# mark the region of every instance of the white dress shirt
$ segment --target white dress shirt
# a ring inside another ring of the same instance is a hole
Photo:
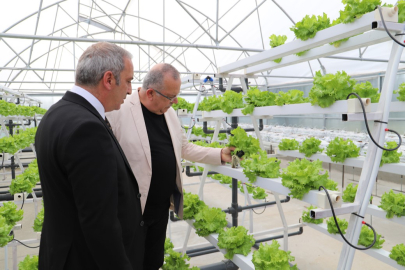
[[[88,91],[76,85],[74,85],[70,91],[71,92],[72,92],[79,95],[85,99],[95,108],[102,118],[103,119],[105,119],[105,110],[101,102],[92,94]]]

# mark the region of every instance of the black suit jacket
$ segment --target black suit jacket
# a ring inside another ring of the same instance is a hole
[[[94,107],[82,97],[72,92],[67,92],[62,99],[51,107],[41,120],[37,132],[35,142],[44,201],[45,213],[39,253],[39,270],[61,270],[122,269],[129,270],[142,269],[144,233],[138,186],[135,178],[124,154],[116,139]]]

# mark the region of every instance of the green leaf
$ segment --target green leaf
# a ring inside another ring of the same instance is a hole
[[[354,202],[357,191],[358,185],[353,185],[353,183],[350,183],[343,192],[343,194],[342,198],[344,202]],[[370,200],[374,199],[373,198],[373,196],[371,196]]]
[[[372,244],[374,240],[374,234],[372,229],[367,226],[362,226],[361,231],[358,242],[358,245],[361,245],[366,247]],[[386,241],[383,239],[381,239],[381,235],[379,234],[377,234],[376,239],[376,241],[372,248],[376,249],[380,249],[382,248],[382,244]]]
[[[244,110],[243,108],[242,113],[245,115],[254,113],[253,112],[255,107],[271,106],[275,105],[276,94],[272,92],[266,91],[261,91],[257,88],[255,87],[251,87],[247,92],[245,99],[246,104]]]
[[[256,182],[256,175],[264,178],[275,178],[279,177],[280,173],[279,174],[280,166],[280,160],[273,157],[269,158],[264,150],[259,150],[259,154],[251,154],[250,159],[244,158],[246,159],[241,160],[240,164],[246,177],[248,177],[250,182],[252,183]]]
[[[405,20],[405,1],[403,0],[399,0],[401,1],[397,1],[398,11],[398,23],[403,23]]]
[[[321,140],[312,137],[304,140],[299,148],[299,152],[302,153],[304,153],[306,157],[310,157],[318,152],[322,152],[324,148],[320,148]]]
[[[315,207],[311,205],[311,206],[307,208],[307,211],[304,210],[302,214],[302,221],[309,223],[318,224],[324,223],[323,222],[323,218],[319,219],[312,219],[310,215],[310,211],[313,209],[317,209],[317,207]]]
[[[22,261],[18,264],[19,270],[38,270],[38,257],[37,255],[33,255],[32,257],[29,255],[27,255],[24,259],[23,261]]]
[[[253,136],[248,136],[245,130],[240,127],[237,128],[231,131],[232,136],[228,137],[229,142],[227,146],[232,146],[236,147],[234,151],[235,152],[242,150],[244,153],[244,158],[248,158],[253,154],[255,154],[259,152],[260,148],[260,144],[258,139],[251,137]]]
[[[164,264],[162,267],[163,270],[187,270],[189,269],[196,270],[200,268],[194,267],[190,268],[190,265],[185,262],[190,260],[190,257],[185,254],[183,256],[182,253],[173,251],[174,250],[169,250],[168,253],[168,257],[167,255],[164,259]]]
[[[394,194],[393,190],[390,190],[389,193],[384,193],[381,198],[381,202],[379,206],[377,207],[381,208],[387,212],[386,217],[389,219],[394,217],[395,216],[399,217],[404,216],[405,216],[405,195],[401,193]]]
[[[405,245],[402,243],[393,247],[390,253],[389,257],[394,260],[400,265],[405,266]]]
[[[394,94],[399,94],[399,96],[397,96],[397,99],[400,101],[405,101],[405,83],[401,83],[398,90],[394,91]],[[404,19],[405,17],[405,0],[404,2]]]
[[[195,216],[202,208],[207,207],[205,203],[199,199],[199,196],[195,194],[184,192],[183,196],[183,218],[184,220],[193,219]]]
[[[164,245],[164,253],[167,254],[168,254],[170,250],[173,250],[174,246],[170,239],[171,238],[168,238],[166,237]]]
[[[15,226],[17,222],[22,220],[23,218],[23,210],[19,209],[18,211],[17,209],[17,205],[13,202],[5,202],[4,201],[3,206],[0,207],[0,216],[2,216],[6,219],[6,223],[9,225]]]
[[[221,108],[221,102],[223,98],[222,96],[217,96],[213,95],[213,96],[206,97],[199,103],[198,110],[203,111],[207,111],[209,112],[215,110],[220,110]]]
[[[294,139],[282,139],[278,146],[280,150],[298,150],[299,146],[299,142]]]
[[[370,82],[368,80],[367,82],[358,84],[355,84],[353,88],[353,92],[357,93],[361,98],[371,98],[371,102],[374,103],[379,103],[380,93],[378,93],[378,88],[374,88]],[[352,98],[350,99],[358,98],[353,95],[349,97]]]
[[[271,48],[274,48],[284,44],[287,39],[287,36],[283,35],[277,35],[273,34],[269,37],[270,41],[270,44]],[[281,62],[282,58],[278,58],[278,59],[273,60],[274,62],[279,63]]]
[[[244,106],[242,93],[236,93],[235,91],[229,90],[223,94],[223,97],[220,104],[220,107],[222,111],[228,114],[232,113],[234,109],[239,108],[243,108]]]
[[[256,187],[253,191],[253,199],[265,199],[268,195],[264,189],[260,187]]]
[[[219,232],[218,241],[218,247],[222,249],[226,249],[227,252],[224,257],[231,260],[233,259],[234,254],[242,254],[246,256],[250,253],[252,247],[255,243],[253,236],[247,234],[247,229],[242,226],[236,226],[238,227],[233,227],[223,230]]]
[[[328,179],[328,172],[322,169],[322,161],[318,160],[311,162],[306,159],[297,159],[292,162],[290,162],[288,167],[283,169],[283,173],[281,174],[282,180],[282,185],[290,189],[290,195],[298,199],[302,199],[305,194],[312,190],[317,190],[320,186],[324,186],[326,188],[330,190],[337,190],[337,183],[332,180]],[[324,172],[324,175],[319,173]]]
[[[278,95],[275,100],[276,105],[281,106],[291,104],[296,104],[305,103],[309,102],[309,99],[303,97],[304,93],[304,92],[300,90],[293,89],[286,92],[281,92],[283,91],[278,92]]]
[[[343,163],[344,162],[346,158],[354,158],[359,156],[360,152],[360,148],[355,145],[352,140],[348,139],[346,140],[342,138],[336,137],[329,144],[326,150],[326,154],[330,157],[333,162],[339,162]]]
[[[307,15],[300,21],[295,24],[295,26],[290,28],[290,30],[294,32],[295,36],[299,39],[304,41],[315,36],[318,31],[325,29],[329,27],[330,27],[330,20],[324,12],[322,16],[318,16],[312,15],[311,17]]]
[[[12,229],[13,229],[13,225],[11,225],[7,224],[6,218],[5,218],[2,216],[0,216],[0,247],[3,247],[9,243],[13,238],[14,237],[9,235]]]
[[[44,206],[38,214],[34,221],[34,223],[33,227],[32,227],[35,232],[41,232],[42,230],[43,223],[44,219]]]
[[[384,164],[393,163],[399,163],[400,161],[400,156],[402,156],[402,152],[396,151],[389,151],[383,150],[383,152],[380,163],[380,167],[384,165]],[[397,147],[397,143],[393,141],[389,142],[388,141],[385,145],[385,148],[390,149]]]
[[[345,24],[354,22],[355,20],[359,18],[364,14],[374,11],[377,7],[378,5],[381,6],[381,1],[379,0],[342,0],[342,3],[346,5],[343,11],[340,11],[340,15],[339,19]]]
[[[261,242],[259,249],[253,252],[252,258],[252,262],[255,266],[255,270],[261,270],[278,269],[283,270],[285,269],[298,270],[297,265],[291,266],[288,264],[296,259],[290,255],[291,251],[286,252],[286,251],[279,249],[280,245],[276,240],[273,240],[271,244],[262,244]]]
[[[334,219],[333,216],[326,221],[327,225],[327,229],[330,234],[338,234],[339,232]],[[343,235],[344,234],[345,234],[348,227],[348,222],[344,219],[340,219],[336,217],[338,224]]]
[[[339,72],[339,71],[335,74],[327,74],[322,76],[320,71],[317,71],[314,77],[313,87],[311,89],[309,93],[309,99],[312,105],[317,105],[323,108],[331,106],[335,101],[340,100],[346,100],[347,96],[351,93],[356,82],[355,80],[350,78],[345,71]]]
[[[196,232],[199,236],[206,236],[212,233],[218,233],[223,230],[223,229],[227,224],[226,218],[226,214],[219,208],[215,208],[203,207],[195,216],[195,220],[194,225]]]

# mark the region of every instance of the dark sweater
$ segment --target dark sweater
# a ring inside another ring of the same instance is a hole
[[[148,136],[151,153],[152,169],[152,177],[147,200],[143,216],[146,219],[155,219],[167,214],[167,212],[170,206],[170,197],[175,190],[176,182],[176,159],[171,138],[164,115],[158,115],[151,112],[144,106],[142,105],[143,114]]]

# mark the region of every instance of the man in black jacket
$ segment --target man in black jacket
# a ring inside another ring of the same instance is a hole
[[[131,93],[131,81],[133,77],[133,67],[130,53],[118,46],[108,43],[98,43],[89,47],[80,58],[77,66],[75,86],[58,102],[51,107],[41,120],[36,137],[36,146],[38,165],[44,200],[45,213],[39,253],[39,270],[82,270],[103,269],[128,270],[143,269],[142,261],[144,256],[143,243],[144,231],[138,186],[135,177],[121,148],[113,134],[104,113],[119,109],[127,94]]]

